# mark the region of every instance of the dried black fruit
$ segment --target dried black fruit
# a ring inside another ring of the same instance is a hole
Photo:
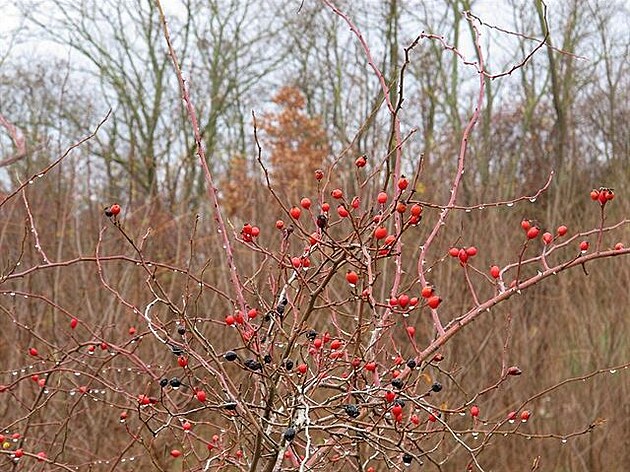
[[[172,344],[167,345],[169,346],[173,354],[177,356],[184,354],[184,350],[180,347],[176,345]]]
[[[405,453],[404,455],[403,453],[402,459],[403,463],[407,465],[410,465],[413,459],[413,457],[411,454],[407,453]]]
[[[316,223],[319,228],[323,229],[327,226],[328,220],[326,216],[322,214],[319,214],[317,218]]]
[[[276,308],[276,313],[277,311],[278,315],[282,315],[283,314],[285,309],[285,305],[281,304],[279,304]]]
[[[169,382],[168,379],[164,378],[160,380],[160,386],[163,388],[167,386]]]
[[[181,386],[181,382],[177,377],[173,377],[169,382],[171,387],[176,389],[180,387]]]
[[[114,216],[113,215],[113,214],[110,209],[110,207],[106,207],[104,210],[105,216],[110,217]]]
[[[294,363],[291,359],[287,359],[285,362],[285,366],[286,370],[290,371],[294,367]]]
[[[398,398],[394,400],[393,404],[396,405],[400,405],[402,407],[406,406],[405,405],[405,401],[403,399],[399,398]]]
[[[417,365],[415,359],[411,358],[407,361],[406,365],[411,369],[414,369]]]
[[[224,359],[231,362],[236,360],[238,357],[238,355],[233,351],[227,351],[224,355]]]
[[[296,430],[292,427],[290,427],[286,429],[283,435],[284,439],[288,442],[290,442],[294,440],[296,434]]]
[[[313,340],[317,337],[318,333],[316,330],[312,329],[310,329],[306,334],[306,338],[312,341]]]
[[[256,370],[260,370],[262,369],[262,365],[257,361],[253,359],[248,359],[244,361],[244,365],[251,370],[256,371]]]
[[[267,354],[266,354],[263,359],[264,363],[268,364],[272,362],[272,358],[271,355]]]
[[[183,326],[179,326],[177,330],[178,334],[183,336],[186,332],[186,328]]]
[[[439,392],[441,391],[443,387],[442,386],[439,382],[434,382],[431,388],[431,390],[434,392]]]
[[[359,408],[355,405],[353,404],[349,404],[344,407],[346,414],[352,418],[356,418],[359,416],[360,412]]]
[[[402,389],[403,385],[404,384],[402,380],[398,378],[396,378],[392,380],[391,383],[393,387],[398,389]]]

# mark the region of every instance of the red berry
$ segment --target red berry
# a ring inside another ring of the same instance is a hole
[[[146,406],[144,405],[149,405],[151,402],[150,398],[146,395],[142,394],[138,396],[138,401],[140,404],[141,405]]]
[[[408,295],[404,294],[403,294],[398,297],[398,299],[399,305],[403,308],[407,307],[409,303],[410,299]]]
[[[451,257],[458,257],[459,253],[459,249],[455,247],[451,247],[448,252]]]
[[[252,235],[252,228],[251,224],[247,223],[245,224],[244,224],[242,229],[241,232],[242,235]]]
[[[41,378],[40,380],[39,378],[38,385],[43,388],[46,384],[46,380],[45,378]]]
[[[373,372],[375,371],[377,366],[375,362],[369,362],[365,364],[364,368],[368,371]]]
[[[107,350],[109,347],[107,343],[105,342],[101,342],[100,346],[101,350]]]
[[[367,161],[366,158],[366,156],[359,156],[355,161],[355,165],[359,168],[361,168],[365,166]]]
[[[619,242],[615,244],[614,249],[619,251],[620,250],[624,249],[624,244],[620,242]]]
[[[498,279],[500,274],[500,269],[498,266],[494,265],[490,267],[490,273],[493,278]]]
[[[397,306],[398,304],[398,298],[394,296],[391,296],[389,300],[389,305],[392,306]]]
[[[469,257],[469,256],[466,250],[464,249],[460,249],[458,253],[458,256],[462,264],[466,264]]]
[[[515,421],[517,415],[516,411],[511,411],[510,413],[509,411],[507,418],[510,422],[514,422],[514,419]]]
[[[357,285],[358,279],[358,275],[356,272],[352,271],[348,271],[346,274],[346,279],[349,284],[353,287]]]
[[[316,169],[314,173],[316,180],[320,181],[322,180],[324,176],[324,172],[320,169]]]
[[[253,226],[251,232],[251,236],[254,237],[258,237],[260,233],[260,228],[256,226]]]
[[[301,212],[300,208],[296,207],[292,207],[290,210],[290,214],[292,218],[297,219],[299,219]]]
[[[527,232],[527,239],[531,240],[536,238],[538,235],[540,230],[538,229],[540,228],[533,226],[535,227],[531,227]]]
[[[404,213],[405,213],[406,209],[407,208],[405,204],[401,202],[399,202],[396,207],[396,211],[401,214]]]
[[[225,318],[225,322],[228,326],[232,326],[235,322],[236,321],[234,316],[232,315],[227,315]]]
[[[297,367],[298,372],[301,374],[305,374],[307,371],[307,365],[305,364],[299,364]]]
[[[596,201],[599,199],[599,191],[595,189],[594,189],[590,192],[590,196],[591,200]]]
[[[309,236],[309,242],[311,246],[315,245],[316,243],[320,242],[318,234],[315,232]]]
[[[387,201],[388,197],[387,193],[383,192],[380,192],[377,196],[377,202],[380,204],[385,204]]]
[[[329,203],[325,202],[322,205],[322,211],[324,212],[328,212],[330,210],[330,206]]]
[[[557,233],[559,236],[563,236],[567,233],[568,229],[566,226],[562,225],[557,228]]]
[[[204,390],[198,390],[195,395],[198,401],[203,403],[207,400],[207,396]]]
[[[551,243],[553,239],[553,237],[550,232],[545,232],[542,237],[543,242],[547,245]]]
[[[340,199],[343,197],[343,193],[341,189],[334,189],[331,193],[332,197],[335,199]]]
[[[110,208],[110,212],[115,216],[119,214],[121,210],[121,206],[115,203]]]
[[[321,338],[317,338],[313,340],[313,345],[316,349],[320,349],[323,343],[323,341]]]
[[[477,252],[477,248],[473,246],[466,248],[466,252],[469,256],[473,257],[476,256]]]
[[[248,311],[248,318],[252,319],[256,318],[257,314],[258,314],[257,309],[253,308]]]
[[[47,459],[47,457],[46,453],[42,451],[43,452],[38,452],[36,455],[39,462],[41,462]]]
[[[179,356],[178,359],[178,365],[183,368],[187,366],[188,365],[188,361],[187,357],[183,356]]]
[[[582,241],[580,244],[580,250],[583,252],[587,251],[589,247],[589,242],[587,241]]]
[[[421,295],[423,298],[427,298],[431,297],[432,294],[433,296],[434,288],[431,286],[426,286],[422,288]]]
[[[128,331],[128,333],[130,336],[134,336],[136,333],[136,328],[132,326],[131,326]]]
[[[300,202],[301,207],[305,209],[309,209],[311,206],[311,201],[310,199],[305,197],[306,198],[302,198]]]
[[[527,232],[532,226],[530,220],[525,219],[521,221],[521,226],[523,230]]]
[[[419,299],[416,297],[412,297],[409,302],[410,306],[413,307],[414,307],[419,303]]]
[[[471,416],[473,417],[477,417],[479,414],[480,410],[479,410],[478,406],[475,405],[471,407],[470,412]]]
[[[185,421],[182,425],[183,430],[186,431],[190,431],[192,427],[191,423],[187,421]]]
[[[410,211],[412,216],[416,216],[416,217],[421,215],[423,209],[422,208],[419,204],[415,204],[411,207]]]
[[[410,419],[410,420],[414,425],[418,425],[420,421],[418,416],[416,415],[418,414],[413,414]]]
[[[440,305],[441,301],[442,301],[440,297],[436,295],[432,295],[428,300],[427,302],[429,307],[433,309],[435,309]]]
[[[82,394],[86,394],[88,391],[88,390],[87,386],[80,386],[79,388],[79,392]]]
[[[24,453],[23,449],[16,449],[13,454],[15,458],[19,458],[23,457]]]
[[[605,205],[605,204],[608,200],[606,191],[603,190],[599,192],[598,199],[601,205]]]
[[[331,349],[335,350],[339,349],[342,345],[341,341],[336,339],[331,342],[330,347]]]
[[[283,229],[285,225],[283,221],[281,220],[277,220],[275,225],[278,230],[282,230]]]
[[[520,415],[522,423],[523,422],[527,422],[531,415],[530,411],[526,410],[523,410]]]
[[[393,415],[397,417],[398,416],[402,414],[402,406],[398,403],[397,403],[392,407],[391,411]]]
[[[414,326],[408,326],[406,329],[408,334],[410,337],[414,337],[416,331]]]
[[[394,235],[388,235],[385,239],[383,244],[387,246],[389,246],[393,244],[396,239],[396,236]]]
[[[428,421],[432,422],[436,422],[437,421],[437,417],[432,413],[430,415],[429,413]]]
[[[343,218],[350,216],[348,211],[345,207],[344,205],[339,205],[337,208],[337,212],[340,217]]]
[[[359,208],[360,204],[360,200],[359,197],[355,196],[352,200],[351,203],[351,207],[355,209]]]
[[[182,454],[182,452],[181,451],[177,449],[174,449],[170,451],[170,454],[173,458],[177,458],[181,456]]]
[[[71,329],[75,330],[74,329],[77,327],[78,323],[78,320],[76,318],[72,318],[70,324]]]
[[[37,357],[38,355],[39,354],[37,349],[33,347],[32,346],[29,350],[29,354],[34,357]]]
[[[377,227],[374,231],[374,237],[377,239],[384,239],[387,235],[387,230],[385,227],[379,226],[381,227]]]
[[[393,402],[396,397],[396,395],[395,393],[391,391],[387,391],[385,394],[385,399],[389,402]]]
[[[609,201],[613,199],[614,199],[614,193],[611,189],[607,189],[605,192],[606,199]]]
[[[398,187],[401,191],[405,190],[408,186],[409,183],[406,177],[402,176],[398,181],[397,185]]]

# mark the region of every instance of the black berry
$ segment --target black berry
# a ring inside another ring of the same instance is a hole
[[[186,330],[187,329],[183,326],[179,326],[177,330],[178,334],[183,336],[185,334]]]
[[[268,364],[272,362],[272,358],[271,355],[267,354],[263,357],[264,363]]]
[[[413,459],[412,455],[408,453],[404,453],[402,457],[402,460],[405,465],[410,465]]]
[[[288,442],[291,442],[295,438],[296,432],[294,428],[292,427],[290,427],[286,429],[283,435],[284,439]]]
[[[256,371],[256,370],[260,370],[262,369],[262,365],[257,361],[253,359],[248,359],[244,361],[244,365],[251,370]]]
[[[235,361],[238,357],[238,355],[233,351],[227,351],[224,355],[224,359],[230,362]]]
[[[294,367],[294,363],[291,359],[287,359],[285,362],[285,366],[286,370],[290,371]]]
[[[407,361],[406,365],[411,369],[414,369],[417,365],[415,359],[411,358]]]
[[[441,391],[443,387],[442,386],[439,382],[434,382],[431,388],[431,390],[434,392],[439,392]]]
[[[310,329],[306,334],[306,338],[312,341],[317,337],[318,333],[316,330],[312,329]]]
[[[317,218],[316,223],[319,228],[324,229],[327,225],[328,220],[326,216],[322,214],[319,214]]]
[[[403,382],[401,379],[397,378],[396,378],[391,381],[391,385],[395,388],[400,389],[403,387]]]
[[[175,389],[179,388],[181,386],[181,382],[177,377],[173,377],[169,382],[171,387]]]
[[[359,408],[354,404],[350,404],[345,406],[345,410],[346,414],[352,418],[356,418],[359,416],[360,412]]]
[[[164,378],[160,380],[160,386],[163,388],[167,386],[169,382],[168,379]]]

